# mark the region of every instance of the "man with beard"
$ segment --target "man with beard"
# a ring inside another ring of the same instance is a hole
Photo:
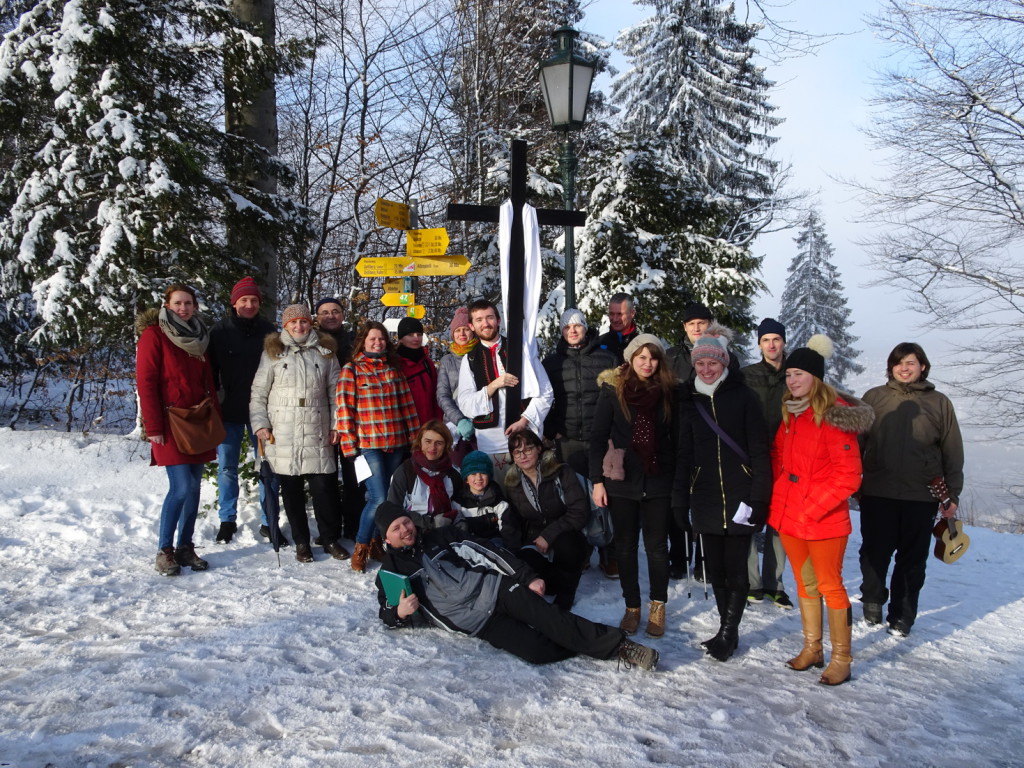
[[[524,366],[530,366],[537,383],[536,387],[523,386],[522,416],[506,429],[506,389],[517,385],[520,379],[507,371],[508,360],[507,339],[499,335],[499,318],[495,304],[481,298],[469,306],[470,323],[480,342],[462,359],[457,397],[459,408],[475,425],[478,449],[489,455],[494,464],[496,477],[503,478],[505,473],[513,464],[508,449],[508,436],[528,428],[536,434],[542,434],[544,422],[553,400],[553,393],[546,373],[536,360],[523,359]]]

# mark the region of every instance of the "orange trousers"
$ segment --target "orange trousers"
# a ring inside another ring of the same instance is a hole
[[[810,541],[780,534],[780,538],[794,572],[799,597],[812,599],[823,595],[826,606],[830,609],[847,609],[851,604],[842,580],[842,565],[849,536],[829,539]]]

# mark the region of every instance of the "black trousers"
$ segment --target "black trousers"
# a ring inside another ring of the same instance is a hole
[[[304,482],[308,482],[315,517],[320,535],[324,544],[335,541],[341,536],[341,518],[336,474],[310,474],[298,476],[279,475],[282,499],[295,543],[308,545],[310,541],[310,532],[306,510]]]
[[[509,652],[531,663],[544,664],[562,660],[580,654],[602,659],[614,657],[625,635],[619,629],[593,622],[551,604],[511,578],[504,576],[492,617],[477,636],[495,647]]]
[[[901,621],[912,627],[917,615],[919,595],[924,583],[927,561],[933,544],[932,531],[937,510],[937,501],[906,501],[880,497],[862,496],[860,501],[862,545],[860,551],[860,563],[863,581],[861,585],[862,602],[884,604],[889,600],[888,623]],[[889,590],[886,589],[887,570],[895,553],[895,561]]]
[[[669,577],[668,539],[669,527],[672,517],[669,497],[639,500],[632,500],[609,496],[609,507],[613,520],[615,548],[618,559],[622,592],[627,607],[637,608],[641,606],[638,559],[639,539],[642,530],[647,559],[651,600],[666,602]]]
[[[722,590],[726,592],[742,591],[745,596],[749,589],[749,581],[747,561],[752,535],[719,535],[703,533],[701,537],[704,551],[704,566],[708,580],[716,591]]]
[[[572,607],[582,573],[584,562],[589,557],[590,549],[581,531],[565,531],[556,537],[549,547],[554,559],[550,561],[536,549],[520,549],[516,554],[531,566],[545,582],[546,592],[551,595],[555,595],[555,604],[567,610]]]
[[[353,459],[347,459],[336,450],[340,470],[341,486],[341,516],[343,533],[344,537],[354,541],[357,535],[362,511],[366,503],[363,486],[357,482]]]

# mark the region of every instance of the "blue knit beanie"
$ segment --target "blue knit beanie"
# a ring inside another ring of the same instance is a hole
[[[471,474],[478,473],[483,473],[493,480],[493,465],[490,458],[486,453],[477,450],[469,453],[463,458],[460,470],[462,478],[465,479]]]

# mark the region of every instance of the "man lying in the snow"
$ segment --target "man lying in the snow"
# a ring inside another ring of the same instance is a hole
[[[386,501],[375,512],[375,524],[384,535],[386,546],[382,569],[410,577],[413,595],[402,594],[397,605],[389,604],[381,578],[377,577],[379,616],[389,628],[413,626],[425,620],[434,625],[482,639],[529,662],[540,664],[563,660],[578,653],[602,659],[616,659],[650,670],[657,664],[659,652],[629,640],[621,630],[593,622],[548,603],[544,598],[544,582],[522,561],[485,540],[473,537],[453,526],[422,532],[402,506]]]

